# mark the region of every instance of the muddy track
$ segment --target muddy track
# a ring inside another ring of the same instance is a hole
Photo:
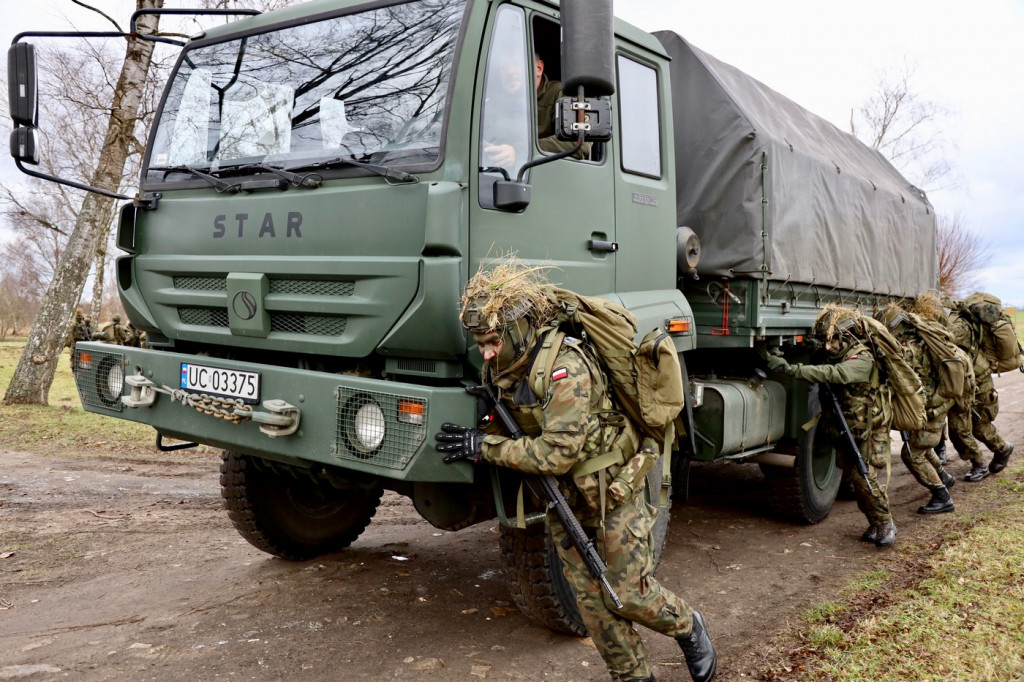
[[[211,452],[182,455],[159,462],[156,454],[113,460],[103,453],[80,452],[68,457],[0,450],[0,680],[387,680],[608,680],[602,662],[587,640],[555,635],[535,626],[516,610],[503,583],[497,531],[491,522],[453,533],[439,531],[420,519],[406,499],[387,493],[368,530],[349,549],[309,562],[287,562],[259,552],[235,533],[223,509],[218,484],[219,457]],[[704,612],[720,655],[719,680],[749,680],[769,642],[809,604],[829,598],[856,573],[900,565],[900,547],[931,537],[949,517],[922,517],[913,512],[928,496],[910,477],[896,455],[890,495],[900,535],[894,550],[881,550],[857,541],[865,522],[852,502],[839,502],[823,524],[799,527],[768,518],[765,483],[755,465],[694,465],[690,502],[675,506],[659,578]],[[1024,445],[1024,374],[996,378],[1003,404],[997,425],[1007,438]],[[658,680],[689,680],[679,650],[670,639],[646,633]],[[971,511],[972,487],[960,481],[952,492],[959,510]],[[969,466],[957,461],[949,469],[960,478]]]

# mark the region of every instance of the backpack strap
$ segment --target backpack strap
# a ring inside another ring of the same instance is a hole
[[[552,371],[557,360],[557,355],[566,334],[556,327],[550,329],[544,336],[538,345],[539,349],[533,361],[530,371],[530,386],[535,396],[539,399],[543,399],[546,395]]]

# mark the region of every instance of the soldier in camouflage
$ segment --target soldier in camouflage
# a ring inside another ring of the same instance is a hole
[[[977,384],[973,409],[952,409],[949,415],[950,439],[961,458],[972,462],[972,469],[963,479],[969,482],[981,481],[992,473],[998,473],[1006,467],[1014,446],[1003,439],[992,423],[998,412],[998,394],[991,379],[993,371],[989,361],[982,349],[982,325],[998,320],[1001,310],[999,306],[983,302],[969,305],[962,304],[955,306],[951,316],[950,330],[957,345],[965,351],[972,360]],[[988,466],[977,441],[984,443],[995,455]]]
[[[449,425],[436,437],[447,462],[465,460],[486,462],[529,474],[554,476],[569,505],[608,566],[605,576],[623,604],[616,608],[571,544],[562,544],[566,532],[553,514],[547,520],[567,580],[574,587],[582,619],[614,680],[654,680],[643,641],[633,626],[634,622],[675,638],[683,651],[692,679],[703,682],[713,679],[717,660],[702,616],[655,579],[651,531],[657,512],[640,494],[621,502],[604,490],[601,471],[575,476],[581,463],[617,447],[628,461],[636,451],[638,440],[634,426],[625,418],[608,418],[614,411],[604,372],[583,341],[566,337],[556,355],[546,396],[536,397],[529,383],[536,347],[554,322],[553,302],[544,296],[541,280],[513,260],[489,273],[479,272],[467,285],[460,317],[484,357],[482,379],[492,384],[526,435],[517,441],[497,431],[493,422],[486,431]],[[621,463],[606,470],[611,479],[618,474]]]
[[[782,373],[813,383],[826,382],[833,385],[843,413],[867,467],[868,475],[866,480],[856,469],[852,456],[841,447],[837,447],[838,463],[852,482],[858,507],[865,515],[870,525],[860,538],[881,548],[893,545],[897,531],[892,519],[885,485],[879,483],[877,471],[890,469],[891,445],[889,435],[892,418],[891,394],[889,387],[881,383],[878,363],[860,336],[863,332],[857,311],[837,306],[827,306],[815,321],[813,333],[827,354],[825,362],[818,364],[792,364],[777,355],[765,354],[769,370]],[[824,431],[837,440],[840,426],[822,414]]]
[[[70,361],[72,373],[76,370],[75,353],[75,344],[79,341],[87,341],[92,339],[92,332],[90,326],[81,309],[77,308],[74,315],[74,320],[70,329],[64,345],[70,349]]]
[[[901,459],[917,481],[932,492],[930,501],[917,510],[922,514],[934,514],[952,512],[955,508],[949,490],[957,480],[945,470],[933,448],[940,442],[947,414],[955,401],[940,394],[939,360],[919,333],[920,328],[932,324],[931,330],[944,338],[950,347],[950,354],[954,354],[952,338],[940,327],[892,304],[884,309],[877,317],[904,347],[906,359],[920,378],[925,395],[926,422],[924,428],[904,434],[905,441],[901,453]]]

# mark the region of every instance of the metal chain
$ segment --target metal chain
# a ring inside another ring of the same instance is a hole
[[[251,419],[252,408],[239,398],[233,399],[204,394],[191,393],[185,390],[172,388],[165,385],[160,388],[153,387],[155,391],[167,394],[173,402],[179,402],[184,406],[193,408],[197,411],[235,424]]]

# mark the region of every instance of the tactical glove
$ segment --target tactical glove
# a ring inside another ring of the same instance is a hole
[[[791,368],[790,364],[783,358],[776,355],[769,355],[766,359],[766,364],[768,369],[773,372],[784,373],[788,374]]]
[[[478,429],[465,427],[450,423],[442,423],[442,431],[436,434],[434,439],[438,442],[434,449],[440,452],[450,453],[443,459],[444,463],[450,463],[460,460],[467,460],[473,462],[479,462],[482,458],[481,448],[486,434]]]

